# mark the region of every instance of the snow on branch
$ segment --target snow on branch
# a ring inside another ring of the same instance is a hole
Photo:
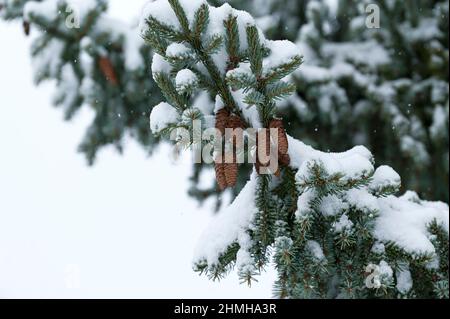
[[[435,288],[438,296],[448,283],[448,267],[442,259],[449,232],[449,209],[447,204],[422,201],[408,193],[400,198],[393,195],[400,190],[401,183],[400,176],[389,166],[375,167],[375,160],[367,148],[359,145],[343,153],[320,152],[294,138],[286,136],[282,120],[277,117],[279,102],[297,90],[288,77],[303,63],[299,47],[288,41],[268,41],[249,13],[232,9],[228,4],[216,8],[201,0],[158,0],[148,3],[141,21],[141,32],[144,38],[155,50],[152,68],[154,78],[168,101],[155,107],[150,118],[153,132],[188,127],[188,120],[207,119],[210,115],[193,106],[196,93],[202,91],[216,97],[215,114],[215,128],[219,131],[228,128],[252,128],[261,131],[265,128],[276,128],[281,142],[278,149],[281,167],[267,175],[260,173],[261,163],[257,161],[250,179],[231,205],[217,215],[201,236],[194,256],[194,269],[215,279],[222,277],[236,265],[241,280],[249,284],[273,258],[279,275],[274,287],[277,295],[283,297],[343,297],[367,295],[390,297],[408,293],[411,289],[409,274],[419,280],[415,273],[397,264],[410,264],[436,279]],[[216,179],[220,188],[235,187],[238,173],[238,163],[232,162],[229,167],[215,162]],[[372,49],[370,43],[356,52],[338,51],[340,67],[334,71],[341,74],[354,72],[348,63],[365,63],[362,52]],[[387,61],[383,51],[378,51],[372,68]],[[328,71],[316,78],[334,77]],[[397,292],[393,287],[397,279]],[[201,109],[212,111],[211,107]]]

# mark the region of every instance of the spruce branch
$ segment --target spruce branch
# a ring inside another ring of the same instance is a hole
[[[256,91],[253,91],[246,95],[243,101],[245,103],[249,105],[249,106],[260,105],[264,104],[265,100],[265,96],[261,93]]]
[[[227,69],[231,70],[236,68],[240,60],[239,55],[240,57],[240,52],[239,34],[237,21],[237,17],[230,14],[224,22],[224,26],[226,30],[226,47],[229,58]]]
[[[190,36],[190,28],[188,19],[184,10],[180,4],[178,0],[168,0],[168,1],[174,12],[183,30],[183,31],[186,36]]]
[[[247,39],[249,47],[248,50],[249,60],[251,65],[251,69],[256,78],[259,79],[262,74],[262,65],[263,57],[261,44],[260,42],[258,29],[254,25],[250,25],[246,27]]]
[[[296,87],[294,84],[290,83],[282,82],[281,81],[267,87],[267,97],[272,100],[282,100],[288,97],[296,91]]]
[[[284,63],[280,65],[275,68],[270,69],[265,72],[263,81],[268,84],[274,83],[281,80],[290,74],[294,71],[299,68],[303,61],[303,58],[300,56],[295,56],[288,62]]]
[[[195,14],[194,21],[195,21],[192,34],[195,38],[200,39],[201,36],[204,32],[208,26],[209,22],[209,8],[207,4],[202,4]]]
[[[215,34],[209,30],[206,21],[218,15],[206,13],[213,8],[200,7],[194,15],[194,20],[189,22],[178,0],[172,0],[170,5],[176,15],[182,30],[178,40],[167,32],[164,36],[168,42],[181,42],[194,52],[182,63],[199,77],[194,87],[206,87],[211,96],[219,96],[225,107],[216,113],[215,128],[222,130],[226,128],[231,117],[242,118],[242,102],[258,110],[260,122],[254,126],[266,128],[278,128],[283,142],[278,149],[279,154],[287,156],[281,169],[274,176],[253,174],[243,196],[239,196],[225,213],[227,217],[238,213],[246,213],[248,219],[233,236],[214,248],[206,248],[202,258],[210,257],[211,249],[216,261],[209,265],[204,258],[197,263],[197,271],[206,272],[211,279],[220,279],[238,263],[240,280],[250,284],[258,272],[274,257],[278,274],[274,292],[281,298],[325,298],[396,297],[395,276],[397,271],[407,271],[399,265],[408,263],[412,277],[423,276],[423,284],[402,295],[442,296],[449,275],[442,270],[448,267],[448,263],[439,264],[438,268],[429,268],[437,256],[432,252],[410,253],[400,243],[377,236],[375,220],[388,217],[385,211],[401,209],[395,206],[407,205],[406,200],[391,195],[400,184],[396,174],[388,170],[374,171],[374,162],[367,150],[358,148],[342,155],[328,154],[311,150],[301,143],[286,136],[281,119],[277,119],[277,101],[287,97],[297,90],[295,86],[283,80],[303,62],[293,43],[267,41],[253,23],[242,26],[240,16],[231,14],[222,21],[213,21],[215,26],[222,24],[224,30]],[[171,78],[180,66],[179,61],[171,61],[172,71],[165,79],[157,81],[164,87],[166,98],[180,109],[187,107],[189,100],[176,100],[193,94],[193,89],[179,97],[170,85]],[[366,265],[380,271],[373,287],[367,284]],[[445,243],[435,225],[430,225],[434,247],[441,247]],[[224,167],[216,166],[217,180],[227,182]],[[245,28],[247,48],[240,48],[239,30]],[[216,60],[225,50],[227,55],[226,68]],[[319,26],[321,15],[315,13],[315,27]],[[277,54],[279,48],[287,48],[287,54]],[[250,212],[241,212],[247,204]],[[293,142],[294,150],[288,148]],[[213,230],[221,228],[214,224]],[[250,203],[245,202],[253,195]]]
[[[168,75],[164,73],[156,73],[154,75],[155,81],[160,88],[164,96],[170,104],[174,107],[181,113],[187,108],[187,102],[186,98],[178,93],[174,84]]]
[[[149,17],[146,21],[148,26],[148,30],[144,35],[144,39],[150,39],[149,42],[153,42],[152,37],[157,36],[161,36],[173,42],[182,42],[185,38],[184,34],[176,30],[170,26],[161,22],[153,17]]]
[[[216,53],[220,48],[223,42],[223,40],[222,36],[218,35],[214,35],[209,39],[207,40],[206,45],[204,48],[205,53],[208,55],[212,55]]]

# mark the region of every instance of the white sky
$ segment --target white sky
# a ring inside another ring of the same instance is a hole
[[[33,85],[29,53],[29,40],[23,36],[20,24],[6,24],[0,21],[0,37],[3,43],[0,52],[0,297],[5,298],[227,298],[270,298],[274,273],[266,274],[250,289],[238,283],[237,275],[233,275],[219,283],[213,283],[193,272],[191,268],[192,253],[197,239],[211,217],[208,209],[201,209],[186,194],[190,166],[185,161],[177,165],[168,160],[170,149],[166,146],[150,159],[134,142],[127,143],[124,155],[119,157],[111,148],[101,152],[94,168],[87,167],[83,156],[75,152],[91,116],[85,109],[71,122],[63,122],[61,110],[55,110],[51,105],[52,86],[48,84],[37,88]],[[142,1],[111,0],[112,15],[126,19],[139,14]]]

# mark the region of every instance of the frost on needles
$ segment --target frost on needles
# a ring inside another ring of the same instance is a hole
[[[214,279],[220,279],[235,267],[243,282],[250,284],[264,268],[273,262],[278,272],[278,278],[274,285],[274,296],[282,298],[448,298],[448,251],[449,209],[445,203],[422,201],[411,191],[399,197],[395,196],[401,184],[399,175],[387,165],[375,168],[373,155],[361,145],[343,153],[326,153],[315,150],[293,137],[288,137],[290,164],[282,167],[281,176],[259,175],[255,169],[244,188],[231,205],[219,213],[203,234],[195,252],[194,269]],[[180,128],[190,128],[190,120],[201,119],[204,128],[213,127],[215,115],[223,109],[241,118],[247,127],[266,128],[277,115],[276,101],[288,97],[295,89],[288,76],[301,65],[302,59],[298,47],[288,41],[271,41],[266,39],[252,17],[246,12],[235,10],[226,4],[216,8],[201,0],[157,0],[146,5],[141,23],[142,35],[155,51],[152,67],[153,75],[167,101],[157,106],[151,114],[152,131],[159,134],[171,133]],[[205,91],[216,100],[216,105],[195,105],[196,96]]]

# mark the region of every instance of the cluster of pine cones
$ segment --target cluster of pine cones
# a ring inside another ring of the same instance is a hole
[[[233,187],[236,185],[238,174],[238,166],[236,153],[238,144],[244,142],[233,136],[233,140],[231,142],[232,148],[221,152],[221,158],[216,158],[215,163],[215,167],[216,179],[220,189],[223,190],[229,187]],[[278,170],[273,174],[279,177],[280,173],[279,165],[286,166],[290,164],[290,158],[288,152],[288,139],[281,119],[274,119],[270,122],[269,127],[265,132],[265,141],[267,158],[270,154],[271,144],[270,133],[270,129],[278,129]],[[225,108],[223,108],[216,113],[215,126],[221,133],[224,137],[226,128],[235,129],[245,129],[245,124],[238,115],[232,114]],[[265,167],[269,167],[270,161],[264,162],[257,156],[255,166],[258,174],[261,174],[261,168]],[[232,156],[232,161],[225,162],[225,157]],[[255,145],[258,145],[258,137]],[[232,155],[228,153],[232,151]],[[258,149],[255,153],[258,154]]]

